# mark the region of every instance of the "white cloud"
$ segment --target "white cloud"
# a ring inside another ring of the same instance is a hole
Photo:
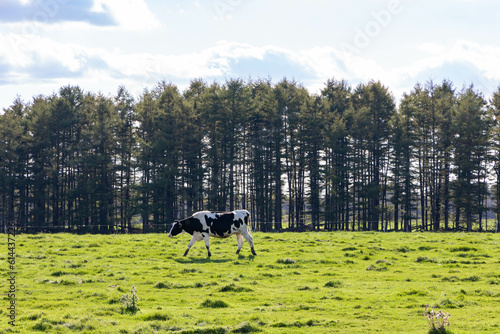
[[[433,63],[434,67],[441,65],[446,62],[465,62],[470,63],[478,68],[486,78],[494,80],[500,80],[500,47],[497,47],[485,45],[480,45],[476,43],[468,41],[458,40],[453,44],[448,46],[429,43],[424,44],[420,46],[421,50],[426,52],[431,55],[423,65],[424,67],[428,63]]]
[[[6,66],[11,74],[21,73],[25,72],[23,76],[43,79],[43,75],[44,68],[49,71],[48,65],[57,65],[69,72],[76,72],[82,69],[87,57],[86,48],[76,44],[62,44],[50,39],[40,37],[35,35],[3,34],[0,33],[0,44],[4,46],[0,51],[0,62]]]
[[[128,30],[132,30],[153,29],[161,27],[161,23],[154,13],[151,12],[144,0],[95,0],[93,9],[97,11],[104,11],[108,9],[112,15],[119,24],[121,28]]]
[[[387,71],[374,60],[357,55],[342,51],[329,47],[316,47],[308,50],[304,50],[299,53],[300,62],[312,70],[319,77],[340,77],[353,78],[366,81],[388,75]]]

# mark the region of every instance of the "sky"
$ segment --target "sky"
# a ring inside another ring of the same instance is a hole
[[[60,87],[70,85],[79,86],[86,91],[113,96],[122,84],[137,100],[146,87],[150,89],[163,80],[178,86],[181,91],[187,88],[192,80],[201,78],[209,84],[239,77],[245,80],[270,79],[276,84],[284,78],[297,81],[314,94],[319,94],[328,79],[346,80],[353,86],[373,80],[383,83],[398,101],[418,83],[452,81],[458,90],[473,85],[488,101],[500,86],[500,1],[494,0],[250,0],[0,0],[0,111],[9,107],[18,96],[27,103],[40,94],[48,96],[58,92]]]

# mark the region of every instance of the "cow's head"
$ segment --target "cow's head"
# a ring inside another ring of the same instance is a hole
[[[168,236],[171,237],[175,236],[183,232],[183,228],[181,222],[177,221],[174,221],[174,222]]]

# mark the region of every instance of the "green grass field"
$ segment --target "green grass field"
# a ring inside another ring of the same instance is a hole
[[[414,233],[313,232],[275,234],[253,233],[257,256],[253,257],[246,242],[239,256],[235,254],[237,239],[211,239],[212,258],[207,260],[204,242],[195,243],[187,258],[182,256],[191,237],[183,234],[171,240],[166,234],[129,235],[22,235],[16,237],[17,301],[16,327],[8,325],[6,293],[0,312],[2,319],[0,332],[41,333],[254,333],[428,333],[429,326],[423,314],[425,304],[434,305],[451,314],[449,330],[455,333],[500,333],[500,234]],[[137,310],[127,309],[120,300],[133,286],[137,289]],[[2,268],[5,278],[7,269],[5,264]]]

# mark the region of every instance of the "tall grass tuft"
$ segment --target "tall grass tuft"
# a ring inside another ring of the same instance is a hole
[[[249,288],[236,286],[234,283],[229,284],[231,285],[227,285],[221,288],[220,291],[221,292],[249,292],[253,291],[253,290]]]
[[[296,261],[290,258],[287,258],[283,259],[278,259],[276,262],[279,264],[295,264],[296,262]]]
[[[340,281],[329,281],[323,286],[327,287],[331,287],[336,288],[342,287],[342,282]]]
[[[225,302],[221,300],[215,300],[213,301],[209,299],[206,299],[201,305],[201,307],[208,308],[226,308],[230,306]]]
[[[259,328],[250,324],[245,322],[246,323],[244,323],[240,325],[236,328],[231,331],[231,333],[252,333],[259,332],[263,331]]]

